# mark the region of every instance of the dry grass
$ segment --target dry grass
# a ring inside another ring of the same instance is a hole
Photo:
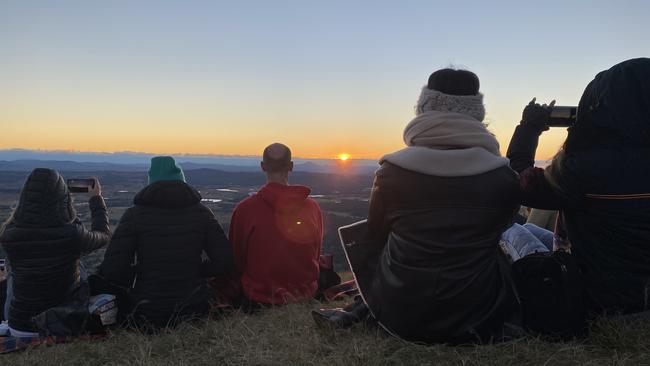
[[[106,341],[93,343],[81,342],[65,345],[35,348],[24,352],[0,356],[0,364],[5,365],[241,365],[511,365],[627,365],[650,364],[649,344],[650,322],[645,321],[632,324],[620,324],[610,321],[601,321],[593,325],[592,335],[587,340],[579,342],[553,343],[535,338],[526,338],[503,344],[484,346],[448,347],[443,345],[425,346],[406,343],[386,336],[377,330],[370,330],[361,326],[348,330],[325,330],[315,326],[308,311],[320,305],[318,303],[293,305],[269,310],[252,317],[238,312],[218,320],[205,320],[156,335],[146,335],[121,330],[114,332]]]

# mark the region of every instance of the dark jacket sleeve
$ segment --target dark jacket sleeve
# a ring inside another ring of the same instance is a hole
[[[507,156],[510,161],[510,167],[514,170],[519,173],[528,168],[534,166],[536,150],[538,146],[539,137],[541,133],[537,128],[525,124],[521,124],[517,126],[509,144],[507,152]]]
[[[547,180],[543,169],[534,167],[530,167],[520,173],[521,202],[524,206],[541,209],[550,210],[559,210],[567,207],[569,202],[565,195],[553,188]]]
[[[135,274],[133,264],[135,256],[137,239],[137,234],[134,221],[132,207],[124,213],[117,227],[110,243],[106,251],[104,259],[99,270],[100,275],[112,283],[127,288],[132,286]]]
[[[251,233],[249,229],[245,224],[246,220],[243,218],[238,205],[233,212],[231,218],[228,236],[230,241],[233,254],[235,269],[233,273],[233,277],[239,280],[246,266],[247,261],[246,259],[249,237]]]
[[[78,227],[78,234],[80,249],[83,254],[107,246],[111,239],[111,234],[107,209],[104,200],[101,196],[94,196],[89,199],[89,207],[91,215],[91,230],[86,229],[80,225]]]
[[[208,223],[203,249],[209,259],[203,263],[202,275],[206,277],[225,276],[230,274],[234,269],[234,263],[232,247],[221,226],[210,211],[210,217]]]
[[[541,131],[534,127],[526,124],[522,124],[517,126],[508,147],[507,156],[510,161],[510,167],[520,174],[520,181],[522,204],[528,207],[552,210],[557,210],[565,207],[567,203],[566,197],[557,190],[553,188],[547,180],[543,169],[535,167],[535,156]]]

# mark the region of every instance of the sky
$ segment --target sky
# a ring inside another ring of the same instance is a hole
[[[0,149],[15,148],[51,150],[244,155],[258,155],[269,142],[286,142],[297,157],[329,158],[346,151],[353,158],[375,159],[403,147],[402,130],[413,117],[413,106],[431,71],[451,65],[471,70],[479,76],[490,129],[497,137],[504,153],[523,108],[533,96],[544,102],[556,99],[558,105],[576,105],[583,90],[596,73],[626,59],[650,55],[650,1],[423,1],[306,1],[88,0],[66,1],[0,0]],[[567,134],[560,128],[543,135],[536,158],[545,160],[554,154]]]

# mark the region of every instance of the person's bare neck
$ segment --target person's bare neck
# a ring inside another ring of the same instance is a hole
[[[275,183],[283,185],[289,185],[288,174],[281,174],[283,173],[277,174],[271,173],[267,173],[267,183]]]

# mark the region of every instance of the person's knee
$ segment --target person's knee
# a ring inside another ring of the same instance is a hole
[[[503,238],[506,240],[514,243],[515,242],[522,239],[525,239],[532,234],[523,226],[519,224],[515,223],[507,230],[503,234]]]
[[[540,229],[542,228],[536,225],[537,224],[530,223],[526,223],[522,225],[522,226],[528,230],[531,230]]]

